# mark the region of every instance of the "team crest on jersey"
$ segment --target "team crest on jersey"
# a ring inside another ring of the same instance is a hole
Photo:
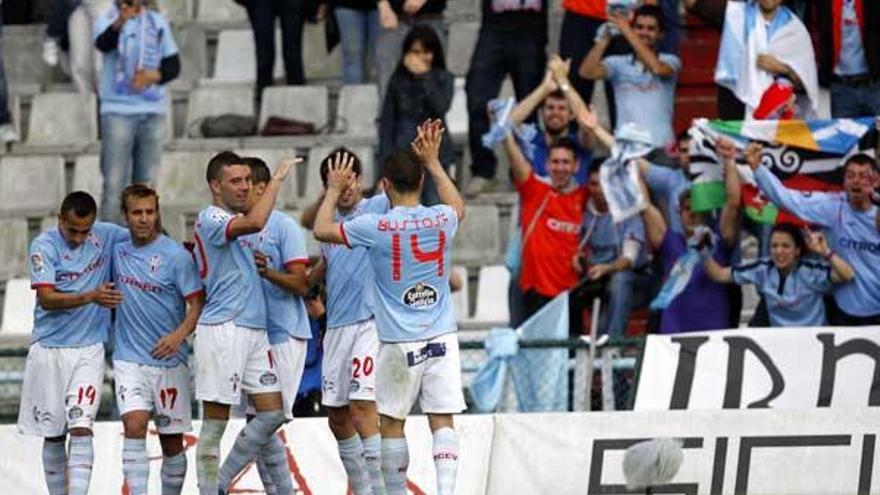
[[[162,265],[163,259],[159,254],[155,254],[149,258],[148,263],[151,273],[155,273]]]
[[[278,379],[277,374],[270,372],[266,372],[261,376],[259,380],[262,385],[273,385],[277,383]]]
[[[83,416],[84,412],[83,409],[78,406],[74,406],[69,409],[68,414],[68,420],[74,420],[78,419]]]
[[[101,249],[101,241],[99,237],[93,232],[90,232],[87,238],[86,242],[92,244],[95,248],[100,249]]]
[[[407,289],[402,296],[403,303],[413,308],[425,308],[433,306],[438,302],[438,291],[433,287],[427,284],[421,283],[417,283],[417,284]]]
[[[357,380],[353,379],[350,382],[350,391],[353,392],[357,392],[360,388],[360,384]]]
[[[41,273],[45,271],[45,265],[43,257],[41,253],[35,253],[31,255],[30,260],[32,268],[35,273]]]
[[[154,417],[154,422],[157,427],[162,428],[170,426],[172,421],[169,416],[160,414]]]
[[[218,222],[225,222],[232,216],[227,212],[220,209],[214,209],[211,214],[211,219]]]

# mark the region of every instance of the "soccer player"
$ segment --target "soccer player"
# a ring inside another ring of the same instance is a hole
[[[379,344],[371,299],[367,290],[373,277],[366,248],[358,247],[350,249],[340,244],[323,243],[321,247],[327,290],[327,330],[324,337],[324,356],[322,364],[322,402],[327,408],[330,429],[337,441],[339,453],[354,495],[385,494],[381,466],[381,444],[375,400],[376,360]],[[368,199],[363,198],[361,181],[362,167],[360,160],[348,149],[341,147],[331,152],[321,163],[320,172],[325,191],[328,186],[328,176],[332,163],[352,162],[353,183],[337,199],[334,221],[350,221],[364,214],[385,214],[390,206],[387,195],[379,194]],[[315,214],[321,202],[303,212],[304,222]]]
[[[99,408],[104,374],[104,348],[111,322],[111,310],[122,301],[122,295],[109,280],[111,255],[114,244],[128,239],[128,231],[111,223],[95,222],[97,211],[95,200],[87,193],[79,191],[67,195],[62,202],[57,226],[39,235],[32,243],[29,254],[29,269],[32,286],[36,291],[37,304],[34,311],[34,331],[26,363],[18,421],[20,433],[44,437],[42,459],[49,495],[86,495],[89,486],[93,461],[92,426]],[[69,432],[69,459],[65,443]]]
[[[155,190],[144,184],[134,184],[126,187],[121,194],[122,213],[128,225],[131,240],[117,244],[113,252],[113,270],[115,284],[123,294],[123,302],[117,309],[115,324],[113,358],[116,396],[124,427],[123,456],[123,470],[131,495],[146,495],[149,475],[149,460],[146,445],[147,427],[151,414],[158,431],[163,454],[161,473],[163,495],[180,495],[184,483],[187,466],[182,434],[191,430],[191,406],[192,396],[186,339],[194,330],[204,302],[204,293],[192,255],[177,242],[160,233],[159,198]]]
[[[265,298],[253,251],[238,238],[259,232],[265,227],[283,182],[298,159],[283,159],[259,200],[247,210],[250,190],[252,186],[250,169],[239,156],[229,151],[219,153],[209,161],[206,176],[213,202],[199,213],[194,230],[195,251],[200,275],[206,288],[206,302],[198,321],[195,345],[197,399],[203,401],[204,417],[196,453],[198,482],[201,495],[216,495],[227,491],[233,479],[266,444],[285,419],[280,385],[266,331],[267,321]],[[229,415],[230,405],[240,404],[242,391],[247,393],[256,410],[256,415],[242,431],[218,473],[220,443]]]
[[[267,333],[280,383],[286,420],[292,419],[292,412],[305,364],[308,342],[311,337],[311,328],[303,298],[310,289],[306,273],[308,258],[304,232],[295,219],[277,210],[273,209],[264,228],[258,233],[241,237],[240,241],[245,244],[253,251],[258,273],[262,278],[262,288],[267,307]],[[285,446],[277,435],[273,435],[270,440],[257,456],[257,466],[267,494],[293,494],[293,488],[287,463]],[[253,157],[246,157],[242,160],[250,167],[252,184],[251,194],[247,209],[251,209],[262,196],[271,178],[270,170],[263,160]],[[247,417],[252,418],[254,413],[249,409]]]
[[[386,162],[383,182],[393,208],[385,214],[364,214],[340,223],[334,222],[334,213],[340,197],[353,184],[352,159],[334,162],[328,175],[327,191],[316,218],[315,235],[320,241],[344,244],[350,248],[366,247],[373,274],[372,287],[380,346],[376,366],[376,397],[382,440],[382,469],[387,492],[391,495],[406,494],[406,475],[409,459],[404,432],[405,420],[415,400],[419,398],[421,410],[427,413],[433,436],[433,454],[437,475],[438,494],[448,495],[454,492],[458,453],[458,438],[453,428],[453,414],[463,410],[459,351],[449,286],[452,241],[464,212],[464,204],[454,185],[439,163],[438,154],[443,129],[440,121],[427,121],[419,127],[412,149],[394,152]],[[424,179],[424,169],[432,176],[443,204],[426,208],[418,202]]]

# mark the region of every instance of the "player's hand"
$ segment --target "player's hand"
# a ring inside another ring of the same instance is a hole
[[[750,168],[754,171],[758,169],[761,164],[761,159],[763,151],[763,147],[760,143],[752,142],[744,149],[744,154],[746,161]]]
[[[259,251],[254,251],[254,258],[258,273],[262,276],[265,276],[268,269],[268,257],[264,254]]]
[[[159,359],[165,359],[175,355],[186,338],[186,335],[181,332],[175,331],[164,336],[158,340],[151,353],[154,358]]]
[[[123,301],[123,295],[121,291],[115,289],[114,283],[110,282],[106,282],[93,292],[93,301],[100,306],[108,308],[114,308]]]
[[[285,181],[293,167],[298,164],[304,161],[302,157],[296,156],[292,156],[283,158],[274,173],[272,178],[281,182]]]
[[[735,160],[737,151],[735,144],[732,140],[721,137],[716,142],[716,150],[719,157],[722,161],[724,163]]]
[[[591,266],[588,270],[587,273],[588,278],[593,281],[598,280],[612,273],[613,271],[611,265],[606,263],[602,263]]]
[[[413,152],[425,166],[432,165],[439,165],[439,152],[442,141],[443,133],[444,129],[442,121],[428,119],[419,126],[417,130],[417,137],[411,144],[411,148]]]
[[[341,193],[347,190],[352,185],[354,156],[347,152],[337,152],[332,158],[329,166],[327,178],[327,192],[333,191],[337,193]]]
[[[808,228],[803,228],[803,237],[809,250],[821,256],[826,257],[832,252],[823,233],[817,231],[813,231]]]

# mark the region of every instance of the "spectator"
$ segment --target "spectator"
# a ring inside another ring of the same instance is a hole
[[[235,0],[245,7],[254,35],[256,59],[256,100],[260,100],[264,89],[272,84],[275,58],[275,27],[277,18],[281,26],[282,56],[287,85],[305,85],[305,77],[302,53],[303,31],[307,15],[306,2],[299,0]]]
[[[466,82],[467,104],[469,119],[468,137],[472,161],[471,167],[472,178],[465,195],[473,197],[492,188],[497,162],[494,153],[482,145],[482,137],[490,128],[487,107],[488,102],[498,95],[503,81],[507,74],[511,76],[517,100],[523,100],[527,94],[540,84],[546,59],[545,49],[547,41],[547,0],[482,0],[482,22],[477,43],[472,56]]]
[[[4,144],[15,141],[18,141],[19,137],[12,124],[8,104],[7,84],[6,80],[2,54],[2,29],[3,23],[2,4],[2,0],[0,0],[0,143]]]
[[[589,79],[608,79],[614,88],[615,96],[614,100],[617,116],[617,129],[624,123],[637,122],[649,129],[655,147],[668,147],[673,143],[675,135],[672,128],[675,87],[681,67],[680,59],[674,54],[657,52],[657,48],[665,30],[661,9],[655,6],[645,5],[636,10],[631,27],[627,17],[612,13],[611,21],[633,48],[634,54],[609,56],[602,59],[611,39],[610,30],[604,28],[580,68],[580,76]]]
[[[548,64],[546,73],[540,85],[514,107],[510,117],[512,124],[519,125],[538,108],[542,132],[537,133],[531,143],[533,152],[532,165],[535,173],[540,177],[547,177],[547,155],[550,144],[559,138],[566,137],[575,143],[577,156],[580,166],[574,175],[579,184],[585,184],[587,180],[587,169],[592,158],[589,148],[592,140],[590,130],[580,127],[574,118],[579,108],[584,108],[585,104],[578,92],[574,91],[569,80],[569,71],[570,63],[565,62],[558,56],[554,55]]]
[[[572,259],[576,269],[584,274],[588,280],[600,283],[593,290],[591,296],[601,296],[607,308],[603,313],[602,329],[612,338],[623,338],[631,311],[647,305],[653,292],[655,278],[650,269],[645,243],[645,227],[640,216],[631,217],[619,223],[613,222],[600,182],[598,165],[590,168],[588,186],[590,196],[584,214],[581,245],[587,247],[585,257],[580,252]],[[592,297],[577,297],[578,302],[584,307]],[[583,311],[574,311],[576,316]]]
[[[160,164],[167,98],[165,85],[179,75],[180,65],[177,47],[167,20],[159,13],[145,8],[141,0],[131,0],[112,7],[96,21],[94,31],[97,35],[95,45],[104,55],[102,76],[100,88],[101,150],[100,162],[103,179],[101,214],[106,219],[119,222],[121,189],[129,183],[138,182],[151,183],[155,181],[157,168]]]
[[[574,144],[568,138],[562,138],[550,145],[548,163],[549,178],[545,180],[539,179],[512,136],[508,135],[504,141],[521,204],[522,256],[522,267],[519,279],[519,286],[523,293],[524,320],[535,313],[545,304],[562,292],[573,288],[578,283],[578,275],[572,262],[578,247],[580,227],[583,221],[584,204],[589,194],[587,187],[577,185],[573,177],[579,165]]]
[[[85,93],[94,93],[98,88],[98,64],[100,60],[93,43],[93,25],[110,2],[106,0],[83,0],[71,13],[67,22],[67,27],[69,47],[69,69],[70,75],[78,91]]]
[[[800,19],[788,8],[782,5],[782,0],[750,0],[746,1],[706,0],[685,0],[685,5],[688,10],[699,17],[722,28],[722,37],[715,74],[715,81],[718,86],[718,112],[721,119],[736,120],[751,117],[763,94],[776,79],[786,79],[800,92],[798,99],[798,115],[808,119],[815,114],[817,107],[818,87],[815,60],[809,34]],[[738,20],[724,23],[724,19]]]
[[[297,396],[293,406],[294,417],[305,417],[326,416],[326,412],[321,403],[321,365],[323,357],[323,337],[326,321],[326,309],[321,294],[320,286],[314,286],[305,299],[312,334],[312,338],[307,341],[308,345],[302,378]]]
[[[582,61],[593,45],[593,41],[600,26],[607,20],[606,5],[606,0],[563,0],[562,7],[564,11],[563,16],[559,44],[559,53],[562,58],[570,60],[575,67],[580,67]],[[593,81],[582,77],[577,72],[571,76],[571,85],[584,101],[591,101],[593,90]],[[609,95],[610,84],[605,84],[606,96],[609,102],[613,100],[613,96]]]
[[[413,27],[407,35],[403,45],[403,55],[389,83],[380,118],[379,163],[383,163],[397,149],[407,149],[416,136],[419,124],[427,120],[444,120],[452,102],[454,90],[454,77],[446,68],[442,46],[435,30],[431,26],[419,24]],[[441,143],[440,161],[446,171],[454,163],[455,155],[450,135],[444,121],[444,135]],[[439,200],[436,188],[430,177],[426,177],[421,202],[426,205],[435,205]]]
[[[445,44],[445,26],[443,20],[443,14],[448,0],[377,0],[380,28],[375,50],[376,54],[376,68],[380,103],[384,100],[389,81],[396,69],[401,56],[401,51],[405,37],[416,24],[426,24],[434,29],[442,44]]]
[[[691,139],[690,135],[685,131],[678,136],[678,168],[670,168],[658,165],[646,160],[639,160],[640,171],[649,190],[664,216],[668,221],[668,227],[677,233],[684,233],[684,229],[681,223],[681,217],[675,213],[679,211],[679,200],[683,192],[689,189],[690,156],[689,154]]]
[[[375,0],[330,0],[329,4],[332,13],[339,27],[342,53],[342,80],[344,84],[361,84],[366,82],[368,78],[368,69],[370,65],[375,66],[375,52],[380,28],[378,11]]]
[[[45,63],[51,67],[58,65],[60,58],[60,51],[68,49],[69,45],[68,32],[68,20],[76,8],[80,6],[82,0],[52,0],[47,7],[50,13],[46,26],[42,49],[42,57]]]
[[[709,233],[706,225],[707,215],[691,211],[690,189],[685,189],[680,193],[678,211],[684,232],[677,232],[667,227],[668,223],[658,209],[652,204],[642,213],[649,245],[659,253],[663,275],[666,280],[652,307],[662,309],[660,333],[673,333],[727,328],[730,322],[727,287],[710,280],[693,247],[706,242],[703,232]],[[731,249],[738,239],[738,212],[740,200],[740,189],[739,178],[734,159],[736,152],[733,144],[728,141],[720,141],[719,153],[724,159],[727,198],[718,227],[711,235],[722,239],[714,245],[712,256],[720,265],[729,265]]]
[[[793,224],[783,223],[773,227],[770,239],[771,258],[738,265],[732,268],[719,265],[713,258],[707,257],[703,263],[710,278],[719,283],[754,284],[766,303],[770,326],[822,326],[827,324],[825,309],[822,299],[824,294],[831,291],[833,284],[851,281],[855,275],[851,266],[830,249],[824,235],[806,231],[807,237]],[[802,259],[808,250],[828,260],[830,265]]]
[[[754,173],[758,188],[777,206],[806,221],[822,227],[832,242],[832,249],[853,267],[858,275],[853,283],[837,285],[833,291],[835,306],[829,308],[829,322],[833,325],[880,325],[880,232],[877,228],[878,205],[872,204],[872,194],[880,183],[880,172],[876,161],[866,154],[855,154],[846,159],[844,166],[844,192],[833,193],[817,192],[806,194],[786,188],[767,167],[762,167],[759,158],[753,158],[748,162]]]
[[[819,82],[826,87],[830,86],[832,118],[858,117],[868,115],[880,115],[880,2],[867,0],[824,0],[812,2],[818,29],[816,34],[819,66]]]

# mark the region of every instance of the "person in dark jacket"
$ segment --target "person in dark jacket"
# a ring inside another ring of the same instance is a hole
[[[426,25],[416,25],[404,39],[402,59],[390,80],[380,116],[379,133],[379,151],[380,163],[396,149],[408,149],[416,134],[419,124],[428,119],[438,119],[443,120],[451,105],[454,91],[454,76],[447,70],[440,40],[434,29]],[[440,150],[440,161],[447,171],[455,158],[450,134],[446,128]],[[437,190],[430,178],[426,177],[422,200],[423,204],[430,205],[438,202]]]

